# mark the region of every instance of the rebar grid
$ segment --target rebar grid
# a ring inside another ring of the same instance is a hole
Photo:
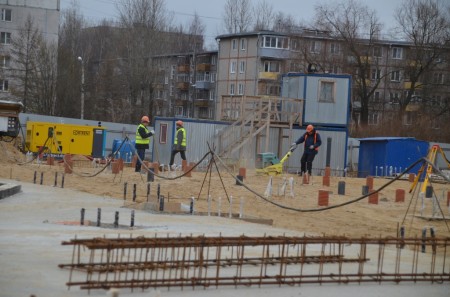
[[[429,281],[433,283],[441,283],[450,281],[450,238],[358,238],[336,237],[293,237],[279,236],[249,237],[245,236],[235,237],[178,237],[149,237],[74,239],[61,245],[73,245],[72,263],[58,265],[71,271],[67,287],[78,286],[82,289],[137,288],[144,289],[162,287],[189,287],[273,285],[291,285],[309,283],[344,283],[420,281]]]

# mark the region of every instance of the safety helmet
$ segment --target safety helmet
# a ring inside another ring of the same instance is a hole
[[[144,122],[149,123],[150,121],[149,122],[149,117],[148,116],[144,116],[141,118],[141,122],[144,123]]]
[[[179,126],[183,126],[183,122],[181,120],[177,120],[179,121],[176,121],[176,125]]]
[[[307,126],[306,131],[306,132],[310,132],[314,130],[313,124],[312,126],[311,124]]]

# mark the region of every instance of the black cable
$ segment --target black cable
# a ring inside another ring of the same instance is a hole
[[[242,184],[245,188],[263,200],[276,206],[285,209],[300,212],[314,212],[323,211],[340,207],[354,203],[359,201],[375,193],[379,192],[391,184],[399,179],[405,174],[411,170],[416,165],[424,160],[428,162],[427,158],[421,158],[408,167],[405,171],[387,183],[376,190],[372,192],[352,200],[339,204],[327,207],[310,209],[302,209],[289,207],[275,202],[263,196],[250,188],[243,183]],[[224,163],[219,156],[215,154],[218,160],[223,164],[230,175],[236,180],[238,180],[237,177],[232,174],[229,169]]]

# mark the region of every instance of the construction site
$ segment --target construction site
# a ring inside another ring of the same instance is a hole
[[[448,156],[440,146],[402,138],[361,140],[358,170],[348,170],[346,119],[348,95],[335,97],[344,102],[321,114],[303,112],[313,108],[315,93],[300,99],[294,93],[309,94],[298,86],[298,76],[286,83],[288,98],[223,98],[222,112],[230,121],[209,123],[185,120],[185,127],[189,136],[188,160],[175,159],[176,166],[166,166],[175,131],[173,118],[155,118],[154,123],[155,134],[150,155],[142,161],[135,152],[132,137],[121,131],[123,137],[113,145],[107,135],[114,132],[113,124],[80,125],[33,121],[29,117],[19,121],[19,112],[6,103],[7,117],[0,144],[4,156],[0,160],[0,233],[0,278],[1,296],[104,296],[105,292],[113,296],[272,296],[276,294],[284,296],[381,296],[447,296],[450,289],[450,185]],[[308,122],[319,126],[323,143],[317,155],[311,175],[298,175],[302,147],[291,146],[303,133]],[[380,144],[401,147],[400,151],[392,153],[380,163],[374,163],[380,150]],[[348,77],[336,77],[336,89],[347,93]],[[134,172],[137,159],[143,163],[142,172]],[[311,84],[320,83],[320,77],[313,77]],[[19,135],[21,124],[25,126],[26,133]],[[333,82],[328,76],[325,83]]]

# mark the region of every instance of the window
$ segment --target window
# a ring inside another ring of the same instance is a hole
[[[441,123],[440,119],[434,118],[433,120],[432,118],[431,124],[431,128],[434,129],[440,129],[440,121]]]
[[[212,72],[214,73],[211,73],[210,77],[212,79],[210,80],[213,84],[216,80],[216,74],[217,76],[216,72]]]
[[[341,72],[340,69],[340,67],[336,65],[334,65],[331,67],[331,71],[329,72],[337,74]]]
[[[245,73],[245,61],[240,61],[239,66],[239,73]]]
[[[7,92],[8,90],[8,80],[0,80],[0,91],[3,92]]]
[[[291,39],[291,49],[294,51],[298,51],[299,49],[299,41],[296,39]]]
[[[174,94],[174,86],[170,86],[169,89],[169,96],[173,96]]]
[[[280,72],[280,63],[277,61],[265,61],[264,64],[264,72]]]
[[[371,112],[373,113],[369,113],[368,124],[371,125],[378,125],[379,121],[379,114],[376,112]]]
[[[215,97],[215,90],[213,89],[212,88],[209,92],[209,99],[210,101],[214,101]]]
[[[267,85],[266,88],[266,95],[273,95],[278,96],[280,93],[280,86],[274,85]]]
[[[235,84],[231,83],[233,84],[230,84],[230,95],[235,95]]]
[[[264,36],[263,40],[263,44],[262,47],[269,48],[274,48],[287,49],[288,47],[288,38],[284,37]]]
[[[9,68],[10,66],[10,57],[8,56],[0,56],[0,68]]]
[[[238,89],[238,95],[243,95],[244,93],[244,84],[240,83],[239,82]]]
[[[381,69],[371,69],[371,79],[373,80],[377,80],[381,78]]]
[[[443,73],[434,73],[433,76],[433,83],[436,84],[443,84],[444,82],[444,77]]]
[[[390,92],[390,94],[389,98],[390,102],[388,103],[393,104],[399,104],[399,97],[400,97],[398,92]]]
[[[402,59],[402,55],[403,49],[398,47],[393,47],[392,50],[392,58],[395,59]]]
[[[333,81],[320,81],[319,90],[319,102],[320,102],[334,103],[335,101],[335,97],[334,99],[335,93],[335,82]]]
[[[173,65],[171,66],[170,79],[174,79],[176,70],[176,65]]]
[[[216,57],[215,55],[211,57],[211,63],[212,65],[216,65],[217,61],[217,55]]]
[[[12,21],[11,12],[12,12],[11,9],[1,9],[1,13],[0,20],[3,21],[7,21],[11,22]]]
[[[11,33],[7,32],[1,32],[0,35],[0,43],[3,44],[7,45],[11,44]]]
[[[168,124],[164,124],[162,123],[160,124],[159,135],[159,143],[163,144],[167,143],[167,134]]]
[[[404,125],[412,125],[413,121],[413,112],[411,112],[407,111],[406,113],[405,111],[404,120]]]
[[[330,53],[333,54],[339,54],[340,50],[340,45],[336,43],[331,43],[330,46]]]
[[[400,80],[400,71],[396,70],[397,71],[392,71],[390,76],[390,80],[392,81],[399,82]]]
[[[246,50],[246,43],[247,43],[246,39],[241,39],[240,42],[240,49],[242,50]]]
[[[178,115],[184,115],[184,113],[183,106],[175,106],[175,114]]]
[[[372,96],[372,101],[375,102],[380,102],[381,96],[379,91],[375,91]]]
[[[236,73],[236,68],[237,62],[235,61],[231,61],[230,66],[230,73]]]
[[[376,57],[382,57],[382,53],[383,53],[382,47],[376,46],[373,49],[373,56]]]
[[[237,50],[237,39],[232,39],[231,43],[232,41],[232,50]]]
[[[313,53],[320,53],[320,42],[316,41],[312,41],[310,45],[310,52]]]

